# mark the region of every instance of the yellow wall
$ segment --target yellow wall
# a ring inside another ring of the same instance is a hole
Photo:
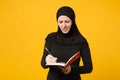
[[[94,68],[92,73],[88,74],[82,75],[83,80],[120,80],[119,71],[120,73],[120,61],[119,63],[120,57],[120,24],[120,1],[118,0],[0,0],[0,80],[46,80],[47,72],[48,70],[43,69],[40,65],[40,61],[42,56],[44,43],[44,40],[47,34],[49,33],[57,30],[56,16],[56,12],[58,8],[64,5],[66,5],[70,6],[75,10],[76,16],[76,22],[80,31],[87,39],[89,43],[91,50],[92,57],[93,63]]]

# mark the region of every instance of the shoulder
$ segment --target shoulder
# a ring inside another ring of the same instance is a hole
[[[49,33],[46,38],[45,40],[47,41],[51,41],[55,40],[57,33],[55,32],[51,32],[53,33]]]
[[[82,35],[77,35],[75,39],[75,42],[81,45],[82,46],[88,46],[88,42],[86,38]]]
[[[81,34],[77,34],[79,35],[76,35],[75,40],[78,42],[87,42],[86,38],[82,35]]]

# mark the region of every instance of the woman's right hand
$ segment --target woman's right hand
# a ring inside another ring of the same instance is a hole
[[[46,63],[56,63],[57,61],[57,57],[55,57],[50,54],[46,56]]]

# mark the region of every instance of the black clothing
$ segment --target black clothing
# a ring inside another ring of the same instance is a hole
[[[74,21],[73,23],[75,23],[75,18],[75,14],[72,8],[65,6],[63,7],[61,7],[58,11],[56,17],[58,21],[58,17],[62,15],[68,16],[72,21]]]
[[[75,61],[75,62],[70,65],[71,66],[71,70],[69,74],[63,74],[61,70],[61,69],[56,66],[51,66],[49,67],[44,65],[46,64],[45,59],[48,54],[49,54],[45,49],[44,51],[43,58],[42,56],[41,64],[43,68],[50,68],[48,75],[47,80],[81,80],[81,78],[79,74],[90,73],[92,70],[92,62],[90,52],[89,46],[87,41],[81,34],[78,30],[75,22],[75,16],[74,12],[71,8],[67,7],[63,7],[59,9],[57,13],[57,18],[62,15],[65,15],[69,17],[72,21],[72,25],[70,31],[66,34],[62,33],[62,32],[59,27],[58,25],[58,31],[53,33],[50,33],[46,38],[45,47],[49,48],[48,49],[54,57],[57,57],[57,62],[65,62],[73,55],[77,52],[80,51],[80,58]],[[82,57],[83,63],[84,65],[82,66],[79,64],[81,59]]]
[[[79,32],[75,22],[75,14],[72,8],[65,6],[63,7],[62,7],[58,10],[57,14],[58,15],[56,16],[58,21],[59,16],[64,15],[68,17],[72,20],[72,25],[70,30],[69,33],[66,34],[62,33],[62,32],[59,27],[58,25],[58,31],[56,32],[60,34],[59,35],[63,37],[63,36],[69,38],[67,37],[71,38],[69,37],[73,38],[73,36],[77,35],[75,34],[80,34],[80,32]]]
[[[47,47],[49,49],[53,56],[58,58],[58,60],[56,61],[61,62],[65,61],[65,62],[73,55],[78,51],[80,51],[80,56],[82,56],[71,65],[71,71],[70,73],[66,75],[62,73],[62,72],[59,68],[55,66],[51,66],[50,69],[49,73],[48,74],[47,80],[81,80],[81,78],[79,74],[90,73],[92,70],[92,64],[90,52],[89,47],[88,45],[84,46],[84,44],[82,42],[78,44],[77,42],[77,45],[74,41],[68,44],[69,43],[63,44],[65,43],[61,43],[57,40],[59,40],[59,38],[57,38],[57,33],[52,33],[48,35],[46,39],[45,47]],[[43,57],[41,63],[41,64],[43,68],[48,68],[48,67],[44,65],[46,64],[45,61],[46,56],[49,54],[45,49],[44,51]],[[83,59],[83,63],[84,65],[82,66],[78,66],[81,64],[79,64],[81,57]],[[87,42],[84,37],[83,40],[85,40]],[[77,41],[76,39],[75,41]]]

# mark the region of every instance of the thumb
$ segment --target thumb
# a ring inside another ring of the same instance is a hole
[[[57,60],[57,57],[54,57],[55,60]]]

